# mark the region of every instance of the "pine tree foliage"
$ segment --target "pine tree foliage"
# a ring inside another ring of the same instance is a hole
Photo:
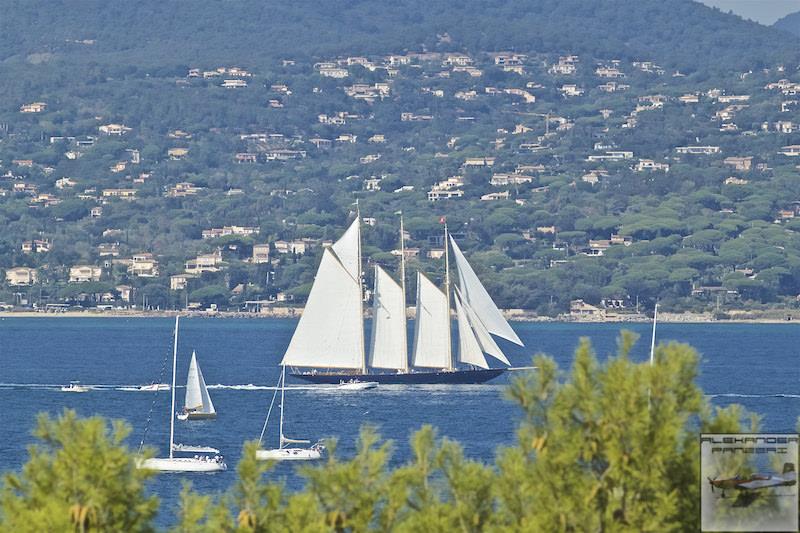
[[[40,414],[34,434],[38,442],[29,448],[30,458],[20,474],[6,474],[0,495],[0,531],[28,532],[63,531],[97,532],[106,531],[146,532],[154,530],[153,521],[158,509],[158,498],[146,494],[145,482],[153,474],[136,468],[137,459],[124,443],[131,430],[124,422],[116,421],[110,424],[100,417],[80,419],[73,410],[67,410],[57,418]]]

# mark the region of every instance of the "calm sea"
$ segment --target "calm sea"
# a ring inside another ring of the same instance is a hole
[[[95,414],[124,419],[132,426],[131,446],[137,446],[147,428],[146,444],[166,454],[169,429],[169,392],[147,393],[124,389],[157,381],[168,382],[173,320],[164,318],[5,318],[0,325],[0,471],[18,469],[26,459],[26,449],[37,412],[58,413],[67,406],[85,415]],[[409,456],[408,436],[423,424],[433,424],[444,435],[460,441],[469,456],[490,461],[497,446],[514,443],[518,410],[502,398],[505,378],[480,386],[383,386],[376,390],[357,392],[313,390],[293,390],[286,394],[286,433],[289,437],[314,439],[334,436],[339,439],[339,452],[345,456],[353,453],[354,441],[362,424],[372,424],[395,443],[394,463],[404,462]],[[188,476],[199,492],[220,492],[232,484],[243,441],[258,438],[278,375],[278,364],[296,323],[290,320],[206,319],[182,319],[179,345],[178,384],[184,383],[191,353],[195,349],[219,416],[215,421],[176,423],[176,442],[219,447],[229,463],[228,473]],[[760,325],[738,324],[660,324],[658,342],[673,340],[690,343],[703,354],[699,383],[715,405],[739,403],[763,415],[763,430],[782,432],[794,431],[800,410],[800,369],[797,350],[800,345],[800,327],[793,324]],[[563,368],[568,368],[580,336],[590,337],[600,358],[615,352],[620,325],[521,323],[514,326],[527,348],[507,350],[514,366],[528,365],[534,352],[550,353]],[[161,475],[151,487],[162,499],[162,509],[173,509],[184,475]],[[642,335],[633,355],[638,360],[648,359],[649,325],[633,324],[624,327]],[[58,388],[72,380],[99,387],[86,394],[63,393]],[[274,472],[290,486],[299,486],[291,465],[282,465]],[[269,446],[277,442],[277,426],[271,422],[266,435]],[[168,510],[161,521],[171,521]],[[178,389],[178,398],[182,401],[183,389]]]

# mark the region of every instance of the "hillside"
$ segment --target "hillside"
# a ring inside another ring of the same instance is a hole
[[[800,36],[800,12],[795,12],[787,15],[776,21],[773,25],[774,28],[790,33],[797,36]]]
[[[364,221],[365,277],[369,286],[375,263],[397,272],[398,210],[404,211],[409,267],[442,279],[442,215],[499,305],[554,315],[569,310],[573,299],[616,308],[650,307],[658,297],[666,310],[730,310],[767,305],[795,306],[800,288],[800,191],[796,156],[800,155],[800,125],[795,121],[800,80],[785,34],[682,0],[668,3],[572,2],[493,3],[483,10],[469,0],[448,11],[443,3],[328,3],[312,17],[307,3],[267,5],[247,0],[196,3],[146,0],[135,3],[64,2],[4,4],[0,98],[0,302],[18,306],[45,305],[184,307],[190,305],[240,309],[249,301],[304,301],[323,245],[344,231],[358,199]]]
[[[630,60],[646,58],[680,71],[739,69],[785,62],[797,57],[798,46],[790,46],[773,30],[688,0],[642,0],[496,0],[492,2],[436,0],[403,0],[392,2],[334,0],[323,2],[304,0],[289,2],[254,0],[191,2],[179,0],[102,1],[36,0],[3,0],[0,5],[4,16],[0,20],[0,59],[25,58],[97,61],[146,66],[178,66],[200,59],[261,65],[289,56],[296,58],[316,58],[347,54],[385,54],[408,50],[427,50],[477,52],[511,50],[523,53],[569,53]]]

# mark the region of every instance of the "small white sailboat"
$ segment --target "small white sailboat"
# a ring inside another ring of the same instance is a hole
[[[59,389],[63,392],[82,393],[89,392],[90,387],[83,385],[81,385],[79,381],[71,381],[68,386],[63,386]]]
[[[260,460],[289,461],[297,461],[318,460],[322,458],[325,448],[322,444],[318,442],[312,446],[306,447],[289,447],[290,444],[311,444],[311,440],[294,439],[286,438],[283,432],[284,418],[285,384],[285,366],[282,366],[281,374],[278,385],[281,393],[280,402],[279,447],[272,449],[260,449],[256,451],[256,458]],[[273,395],[273,403],[271,404],[264,424],[259,442],[263,440],[264,435],[274,403],[275,397]]]
[[[177,414],[177,418],[183,421],[187,420],[210,419],[216,418],[216,412],[208,391],[203,375],[196,358],[196,354],[193,350],[187,378],[186,392],[183,411]]]
[[[174,457],[174,451],[195,451],[184,445],[175,445],[174,440],[174,434],[175,388],[178,340],[179,317],[176,316],[174,335],[171,396],[170,413],[170,425],[169,456],[164,458],[150,458],[138,463],[139,468],[152,470],[160,472],[217,472],[226,470],[227,466],[222,457],[216,454],[217,450],[207,453],[215,453],[215,456],[205,455],[196,455],[192,457]]]

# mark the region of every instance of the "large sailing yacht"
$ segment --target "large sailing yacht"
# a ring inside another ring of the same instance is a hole
[[[403,227],[401,218],[400,283],[380,266],[375,266],[372,327],[368,354],[366,349],[362,303],[360,217],[358,215],[341,238],[330,247],[326,247],[303,313],[281,363],[294,369],[291,375],[309,382],[334,384],[355,379],[386,384],[468,384],[483,383],[505,372],[505,368],[490,368],[484,353],[506,365],[510,363],[494,339],[493,334],[523,347],[521,341],[496,306],[445,226],[445,273],[444,288],[440,288],[422,272],[418,272],[413,350],[409,361],[405,306],[406,302]],[[450,286],[450,247],[452,247],[459,284]],[[453,353],[451,304],[454,304],[457,327],[457,353]]]

